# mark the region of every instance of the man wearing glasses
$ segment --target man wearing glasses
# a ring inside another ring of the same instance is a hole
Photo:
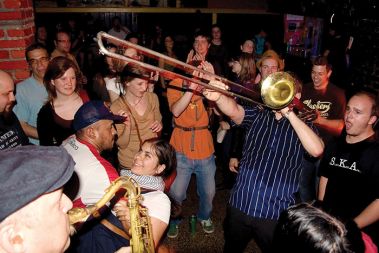
[[[43,78],[50,59],[46,48],[40,42],[27,47],[25,55],[31,71],[31,76],[27,79],[17,85],[16,98],[17,103],[14,108],[14,111],[17,116],[26,135],[28,136],[31,143],[38,145],[39,141],[36,125],[38,112],[42,106],[47,100],[48,95],[45,87],[43,83]]]
[[[51,53],[51,58],[56,58],[54,57],[62,56],[67,58],[73,61],[79,70],[81,70],[81,69],[74,55],[70,53],[71,47],[71,41],[69,33],[65,31],[62,30],[57,32],[54,41],[55,46],[55,50]],[[80,74],[80,80],[81,84],[85,84],[87,83],[87,79],[81,71]]]

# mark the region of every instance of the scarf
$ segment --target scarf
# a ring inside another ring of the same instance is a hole
[[[163,193],[165,186],[165,184],[162,178],[163,177],[158,176],[144,175],[137,175],[131,172],[131,170],[127,169],[123,169],[120,174],[123,176],[127,176],[134,179],[138,184],[141,188],[156,190],[162,191]]]

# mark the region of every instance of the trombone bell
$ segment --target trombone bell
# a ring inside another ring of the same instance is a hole
[[[296,93],[295,81],[293,77],[289,74],[285,72],[277,72],[271,74],[262,82],[261,87],[261,96],[264,103],[267,107],[278,110],[283,108],[289,105],[292,101]]]

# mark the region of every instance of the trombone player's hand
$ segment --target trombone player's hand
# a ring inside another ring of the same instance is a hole
[[[222,95],[222,93],[218,91],[214,90],[210,88],[206,88],[208,89],[204,89],[203,94],[208,100],[217,102],[220,98]],[[228,86],[223,83],[220,81],[215,80],[211,80],[209,83],[209,85],[223,90],[228,90]]]
[[[304,111],[300,111],[299,115],[298,115],[300,119],[301,119],[305,122],[314,122],[312,123],[317,124],[319,122],[321,115],[320,117],[320,112],[316,109],[314,110],[307,110],[303,112]]]

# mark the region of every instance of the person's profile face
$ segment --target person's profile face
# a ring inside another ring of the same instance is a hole
[[[13,105],[15,101],[13,80],[10,79],[10,77],[5,77],[3,78],[3,74],[0,75],[0,77],[4,80],[0,80],[0,113],[7,112],[11,111]]]
[[[49,253],[52,252],[64,252],[69,247],[70,241],[70,227],[67,213],[72,207],[72,202],[63,192],[61,188],[57,190],[43,195],[25,207],[27,208],[31,208],[31,219],[30,223],[31,225],[27,241],[27,245],[29,252]]]
[[[113,146],[116,134],[117,134],[112,120],[101,120],[99,121],[98,121],[94,127],[94,128],[96,132],[96,141],[97,145],[101,151],[105,150],[109,150],[113,148]]]
[[[231,68],[231,71],[234,73],[238,75],[241,71],[242,66],[241,65],[239,61],[234,60],[229,63],[229,64]]]
[[[356,95],[352,97],[348,102],[345,113],[344,117],[345,127],[347,135],[356,137],[361,135],[367,133],[375,122],[377,118],[376,116],[372,116],[372,104],[373,106],[371,99],[366,95],[362,94],[360,95]]]

